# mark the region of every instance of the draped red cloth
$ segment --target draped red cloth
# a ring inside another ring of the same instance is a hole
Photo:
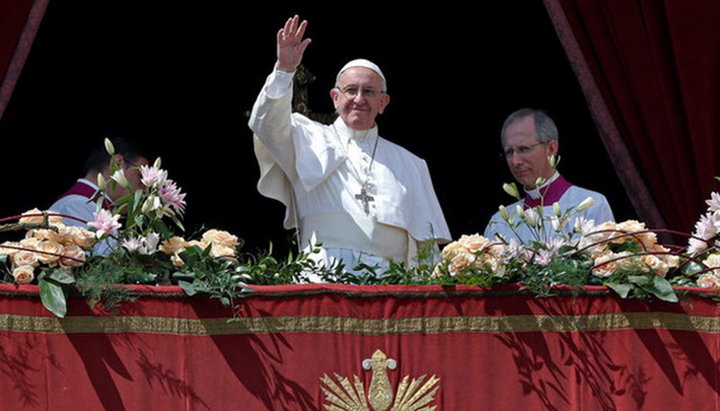
[[[720,3],[714,0],[663,1],[647,0],[620,0],[598,1],[568,0],[545,0],[545,4],[578,78],[609,154],[640,217],[654,227],[690,231],[705,208],[704,201],[718,187],[712,176],[720,175],[720,115],[720,31],[715,29],[720,21]]]
[[[364,370],[361,363],[379,349],[396,362],[396,368],[385,370],[393,395],[402,379],[437,376],[435,396],[429,404],[444,410],[548,409],[716,409],[720,404],[718,376],[720,353],[720,309],[709,292],[702,298],[692,291],[678,304],[621,299],[600,287],[588,287],[583,294],[543,298],[522,294],[515,285],[486,290],[475,287],[302,285],[254,287],[256,291],[238,302],[239,319],[228,322],[231,313],[214,299],[182,297],[177,287],[130,287],[140,294],[135,302],[125,303],[117,316],[93,315],[83,300],[72,299],[66,319],[53,318],[40,304],[35,286],[1,285],[0,290],[0,386],[4,387],[0,409],[73,409],[81,403],[84,410],[188,409],[197,410],[319,410],[329,403],[323,390],[336,391],[320,379],[325,375],[341,388],[338,376],[358,379],[366,395],[370,390],[373,371]]]
[[[14,0],[1,2],[0,3],[0,118],[2,116],[21,72],[49,0]]]

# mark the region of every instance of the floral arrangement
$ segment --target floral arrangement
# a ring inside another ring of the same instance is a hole
[[[4,267],[5,280],[21,284],[38,283],[43,304],[60,318],[66,314],[66,297],[72,292],[83,294],[93,306],[98,302],[111,311],[121,302],[132,298],[122,284],[178,284],[188,295],[203,294],[218,299],[238,314],[236,300],[253,290],[247,284],[281,284],[305,282],[310,278],[357,284],[461,284],[487,286],[503,283],[521,283],[528,290],[539,295],[553,295],[556,286],[605,285],[623,297],[647,297],[653,295],[665,301],[679,301],[673,286],[720,287],[720,194],[712,193],[706,213],[699,220],[686,248],[674,249],[658,244],[657,233],[636,220],[596,223],[578,214],[594,205],[591,197],[564,211],[555,202],[549,215],[544,215],[542,205],[527,209],[519,207],[511,212],[500,205],[500,216],[517,238],[488,239],[478,234],[464,235],[439,252],[429,244],[420,250],[418,264],[412,267],[391,261],[389,270],[376,274],[376,267],[364,267],[365,275],[346,274],[342,265],[327,267],[317,264],[304,252],[281,260],[272,257],[272,249],[256,255],[239,252],[244,243],[237,236],[218,229],[205,230],[186,239],[182,219],[186,205],[184,193],[162,168],[159,158],[152,166],[138,166],[141,187],[134,190],[123,170],[112,162],[108,182],[100,174],[97,181],[101,191],[109,185],[127,188],[129,194],[116,200],[111,208],[104,209],[99,200],[93,221],[87,222],[87,228],[65,224],[64,216],[36,209],[1,221],[19,219],[17,224],[0,225],[0,231],[25,230],[25,239],[0,243],[0,268]],[[100,256],[92,254],[94,244],[109,238],[116,244],[110,255]],[[532,240],[522,240],[517,231],[523,226],[531,231]],[[519,192],[514,184],[505,184],[504,190],[519,200]],[[107,152],[113,154],[112,144],[106,140]]]
[[[541,295],[551,294],[553,286],[562,284],[576,287],[584,285],[605,285],[623,297],[633,296],[642,297],[653,295],[667,301],[678,301],[672,285],[720,287],[720,253],[707,253],[720,244],[716,239],[720,231],[720,195],[714,192],[707,202],[709,209],[697,224],[686,251],[669,248],[658,243],[656,231],[645,228],[645,224],[634,220],[619,222],[602,222],[598,224],[578,214],[595,204],[590,197],[576,206],[562,211],[558,203],[552,204],[553,215],[543,215],[543,200],[538,206],[526,209],[519,206],[511,213],[500,205],[500,216],[517,238],[492,240],[476,234],[463,236],[443,249],[440,262],[434,267],[433,275],[439,282],[490,285],[500,283],[522,283],[529,289]],[[513,184],[506,184],[502,187],[509,194],[520,201],[519,189]],[[533,240],[523,240],[518,231],[522,225],[529,229]],[[553,157],[548,159],[553,169],[557,163]],[[537,179],[538,187],[544,183],[543,179]]]
[[[25,238],[17,242],[6,241],[0,245],[0,256],[10,264],[12,277],[17,284],[28,284],[34,280],[36,271],[43,268],[58,269],[68,273],[72,272],[73,268],[84,264],[86,260],[86,252],[91,249],[95,242],[95,235],[86,229],[75,226],[65,226],[62,217],[50,215],[37,209],[32,209],[22,214],[19,219],[19,223],[27,229]]]

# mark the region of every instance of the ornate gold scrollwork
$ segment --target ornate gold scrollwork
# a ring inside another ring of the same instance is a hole
[[[439,378],[434,375],[425,381],[426,375],[411,380],[407,374],[402,380],[394,393],[387,373],[388,369],[393,370],[397,368],[397,363],[394,359],[390,359],[380,350],[376,350],[371,359],[362,360],[363,369],[372,371],[371,381],[366,396],[364,386],[358,375],[353,375],[352,385],[349,378],[334,373],[335,381],[324,373],[320,380],[326,387],[321,386],[321,390],[325,395],[325,409],[329,411],[388,411],[435,411],[437,406],[428,406],[433,401],[439,387]]]

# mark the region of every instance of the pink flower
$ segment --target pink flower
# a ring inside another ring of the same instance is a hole
[[[140,167],[141,177],[141,182],[147,187],[155,187],[162,186],[167,180],[167,171],[166,171],[154,166],[144,165]]]
[[[176,212],[180,212],[184,211],[185,204],[186,204],[184,199],[186,195],[185,193],[181,193],[180,188],[171,180],[167,180],[164,185],[160,187],[158,191],[161,199],[166,206],[165,208],[169,210],[168,206],[172,206],[172,207]]]
[[[99,238],[121,227],[121,225],[119,222],[120,215],[114,215],[108,210],[103,209],[99,211],[92,214],[96,220],[87,224],[90,226],[96,228],[96,236]]]
[[[712,212],[719,211],[720,209],[720,194],[719,194],[715,192],[711,193],[711,199],[707,200],[706,199],[706,203],[709,207],[708,210]]]

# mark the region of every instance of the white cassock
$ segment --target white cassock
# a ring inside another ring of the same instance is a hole
[[[313,239],[322,242],[325,263],[332,263],[333,258],[343,259],[348,270],[359,262],[387,268],[387,258],[411,263],[420,241],[433,239],[439,242],[448,242],[451,236],[433,188],[426,162],[405,149],[379,136],[377,127],[363,131],[351,130],[340,117],[329,126],[311,120],[300,114],[291,112],[293,74],[275,70],[268,78],[254,106],[249,124],[254,134],[255,152],[261,172],[257,190],[263,195],[280,201],[287,207],[284,224],[287,229],[299,226],[302,245],[307,246]],[[363,186],[371,199],[360,197]]]
[[[605,196],[597,192],[589,190],[570,184],[556,172],[545,184],[533,190],[526,190],[526,198],[505,207],[510,218],[517,222],[519,218],[515,209],[520,204],[524,209],[542,202],[544,217],[554,216],[553,203],[557,202],[563,213],[572,207],[576,207],[584,200],[589,197],[593,198],[595,204],[580,212],[574,213],[561,233],[569,233],[573,231],[575,220],[581,216],[588,220],[593,220],[598,225],[607,221],[614,221],[613,213]],[[527,225],[523,224],[518,227],[516,235],[502,218],[499,211],[492,216],[484,232],[484,236],[490,239],[495,239],[495,233],[499,234],[507,241],[520,238],[525,243],[536,239]],[[556,234],[549,221],[545,220],[545,238],[550,239]],[[544,193],[541,199],[541,192]]]

